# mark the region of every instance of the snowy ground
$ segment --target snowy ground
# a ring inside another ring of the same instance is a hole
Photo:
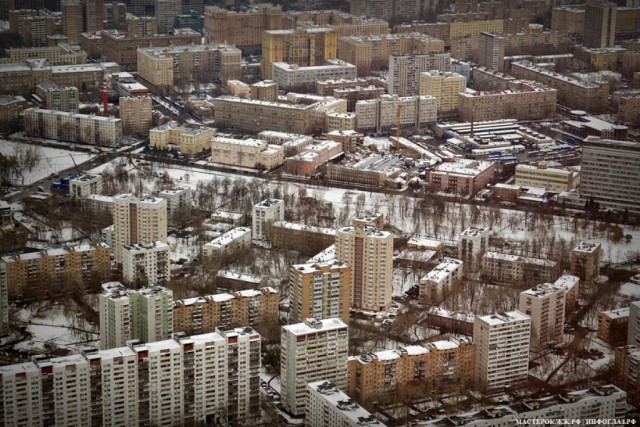
[[[18,154],[27,148],[32,148],[36,149],[41,158],[38,164],[30,170],[26,169],[22,171],[22,175],[14,177],[14,181],[16,185],[30,185],[55,173],[69,168],[73,166],[73,161],[79,164],[91,159],[96,156],[88,153],[56,148],[5,140],[0,140],[0,151],[3,155],[12,156]]]

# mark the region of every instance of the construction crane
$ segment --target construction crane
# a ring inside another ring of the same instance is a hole
[[[70,152],[69,154],[71,158],[75,168],[78,175],[79,176],[83,175],[82,174],[79,169],[79,168]]]

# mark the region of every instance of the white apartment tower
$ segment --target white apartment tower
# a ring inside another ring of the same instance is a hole
[[[187,337],[175,336],[169,340],[147,343],[129,342],[127,346],[56,358],[35,357],[29,362],[0,367],[0,425],[128,426],[135,425],[253,425],[259,413],[259,399],[260,335],[251,328],[240,328]]]
[[[155,242],[127,245],[122,248],[122,263],[123,281],[127,284],[134,283],[146,286],[158,284],[162,285],[170,279],[170,270],[169,247],[166,243],[159,241]]]
[[[464,264],[464,270],[467,272],[472,272],[477,271],[480,267],[483,254],[488,250],[489,233],[489,229],[485,227],[472,226],[463,231],[459,236],[458,249],[458,259],[462,260]]]
[[[428,53],[430,54],[400,55],[393,54],[389,56],[388,91],[390,95],[397,95],[402,97],[418,95],[420,84],[420,74],[427,71],[436,70],[442,72],[450,71],[450,53]]]
[[[151,342],[169,338],[173,332],[173,291],[159,286],[155,286],[138,290],[132,290],[125,287],[120,282],[109,282],[102,285],[103,291],[99,296],[99,300],[101,349],[106,349],[123,346],[130,340],[135,339],[145,342]]]
[[[393,281],[393,249],[394,235],[389,232],[378,230],[373,227],[361,227],[347,226],[339,229],[336,233],[336,259],[351,266],[351,285],[352,307],[374,311],[383,311],[389,308],[391,304]]]
[[[377,419],[370,413],[359,405],[345,393],[334,386],[331,382],[323,380],[311,383],[307,385],[308,395],[306,409],[305,424],[310,427],[340,426],[343,427],[359,427],[363,426],[372,427],[384,427],[385,425]]]
[[[295,415],[301,415],[305,413],[306,396],[306,388],[308,383],[321,380],[331,381],[338,388],[345,390],[347,385],[348,377],[348,326],[338,318],[319,320],[310,318],[303,323],[283,326],[281,337],[281,397],[284,407]]]
[[[531,346],[533,350],[540,350],[546,348],[551,344],[561,342],[563,338],[563,331],[565,316],[565,298],[566,292],[564,288],[549,283],[545,283],[524,291],[520,293],[519,306],[519,311],[530,316],[531,320]]]
[[[114,224],[114,243],[115,259],[117,263],[122,263],[122,250],[124,246],[139,243],[145,243],[157,241],[166,242],[167,238],[167,201],[161,198],[151,197],[140,197],[128,193],[117,195],[113,197],[114,208],[113,212]]]
[[[177,187],[167,188],[158,192],[158,197],[167,200],[167,216],[168,224],[171,225],[175,224],[177,215],[184,215],[188,217],[191,213],[192,203],[191,188],[184,186],[179,186]]]
[[[266,199],[261,202],[253,206],[252,213],[252,238],[255,240],[265,241],[270,239],[270,227],[274,222],[284,220],[284,200],[276,199]]]
[[[518,311],[475,317],[473,339],[476,346],[476,386],[485,392],[495,391],[527,379],[528,371],[531,321],[530,317]]]

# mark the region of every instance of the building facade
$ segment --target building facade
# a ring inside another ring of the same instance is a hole
[[[153,105],[151,97],[147,96],[119,97],[119,116],[122,122],[122,131],[124,135],[146,135],[152,127],[152,121]]]
[[[284,210],[284,200],[278,199],[266,199],[252,207],[252,224],[251,235],[254,240],[268,241],[270,238],[272,225],[277,221],[283,221],[285,213]]]
[[[525,187],[529,186],[543,188],[549,191],[558,193],[572,190],[578,184],[574,182],[574,178],[577,178],[575,173],[571,170],[555,168],[549,168],[543,165],[533,166],[534,165],[516,164],[515,179],[515,184]]]
[[[430,54],[400,55],[393,54],[389,56],[388,92],[392,95],[405,96],[414,96],[419,94],[421,73],[436,70],[442,72],[450,71],[450,55],[447,53],[428,53]]]
[[[453,193],[459,193],[465,195],[474,195],[481,189],[485,188],[487,184],[491,182],[495,173],[495,163],[483,161],[467,159],[455,159],[455,161],[442,163],[438,165],[427,173],[427,183],[438,191],[443,191]]]
[[[519,311],[531,317],[531,348],[534,350],[542,350],[552,344],[561,343],[563,339],[563,330],[565,318],[565,312],[566,302],[565,300],[566,290],[549,283],[544,283],[533,288],[524,291],[520,293],[519,306]]]
[[[572,274],[580,278],[580,280],[586,284],[594,284],[600,273],[600,265],[602,260],[603,252],[602,246],[599,242],[586,241],[582,241],[571,251],[571,274]]]
[[[619,308],[600,312],[598,318],[598,330],[597,337],[614,347],[625,344],[627,343],[628,327],[630,315],[630,308]]]
[[[285,89],[303,85],[314,85],[317,81],[337,79],[354,79],[357,75],[357,67],[354,65],[341,60],[329,59],[319,64],[312,66],[302,66],[298,64],[282,62],[276,62],[272,63],[272,70],[271,77],[281,88]]]
[[[69,180],[69,195],[74,198],[85,198],[93,194],[101,194],[102,190],[102,175],[98,174],[84,174]]]
[[[459,93],[464,92],[466,88],[467,81],[465,77],[457,73],[445,72],[441,72],[434,70],[420,74],[420,95],[425,96],[433,96],[436,100],[436,110],[439,115],[456,112],[459,104]]]
[[[155,241],[156,242],[140,243],[123,246],[122,253],[122,264],[123,282],[126,284],[140,284],[143,286],[148,286],[157,284],[161,285],[167,282],[170,278],[170,268],[169,247],[165,242]]]
[[[207,127],[192,128],[179,125],[173,121],[152,129],[149,132],[149,144],[157,148],[164,149],[170,144],[177,146],[181,153],[186,154],[196,154],[211,146],[211,141],[215,133],[215,129]]]
[[[302,323],[282,326],[281,343],[281,399],[285,408],[294,415],[301,415],[305,413],[307,384],[313,382],[321,380],[331,381],[337,387],[343,390],[347,388],[348,376],[348,326],[338,318],[318,320],[311,318]]]
[[[385,425],[378,420],[366,410],[360,406],[342,391],[336,388],[331,382],[322,380],[308,384],[307,389],[308,398],[306,403],[305,422],[309,427],[337,426],[354,427],[359,427],[363,425],[371,427],[384,427]]]
[[[557,263],[551,260],[513,255],[491,251],[487,251],[481,257],[482,275],[488,280],[503,283],[524,283],[528,285],[545,282],[553,282],[558,278],[561,272]]]
[[[210,257],[226,255],[230,255],[235,251],[241,250],[249,247],[251,243],[251,230],[246,227],[236,227],[207,243],[202,248],[202,252],[205,257]]]
[[[583,46],[590,48],[603,48],[613,46],[615,42],[617,5],[604,0],[590,0],[585,3],[584,22],[584,31]]]

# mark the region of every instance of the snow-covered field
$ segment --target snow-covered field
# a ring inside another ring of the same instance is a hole
[[[6,156],[18,155],[28,149],[33,149],[39,155],[40,160],[35,166],[30,169],[22,169],[20,176],[13,176],[13,182],[17,185],[29,185],[48,177],[53,174],[73,166],[73,161],[79,164],[84,162],[96,156],[88,153],[56,148],[5,140],[0,140],[0,153]]]

